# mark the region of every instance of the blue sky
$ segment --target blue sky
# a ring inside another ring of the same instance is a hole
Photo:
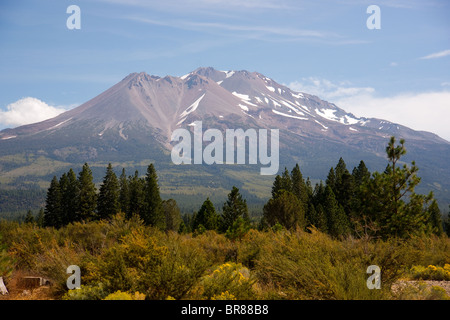
[[[17,1],[1,0],[0,8],[0,128],[11,127],[52,116],[87,101],[113,85],[130,73],[144,71],[150,74],[181,76],[201,66],[210,66],[222,70],[240,70],[257,71],[296,90],[315,94],[359,116],[374,116],[407,125],[415,129],[433,131],[450,141],[450,18],[450,2],[445,0],[387,0],[370,1],[342,0],[338,1],[292,0],[209,0],[161,1],[125,0]],[[70,16],[65,9],[73,4],[81,8],[81,30],[69,30],[65,23]],[[367,29],[367,7],[373,4],[379,6],[381,15],[381,30]]]

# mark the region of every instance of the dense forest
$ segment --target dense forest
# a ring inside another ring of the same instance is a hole
[[[128,220],[135,214],[146,224],[165,231],[190,232],[200,233],[206,230],[213,230],[224,233],[231,233],[252,227],[262,230],[269,228],[301,229],[306,230],[313,227],[334,237],[344,237],[349,235],[387,238],[393,236],[402,238],[417,234],[433,234],[440,235],[449,229],[442,220],[439,207],[431,192],[427,195],[416,194],[415,187],[419,184],[418,169],[413,161],[411,166],[399,165],[401,156],[406,153],[403,139],[397,146],[393,137],[386,149],[389,162],[384,172],[371,174],[362,160],[350,173],[341,157],[336,166],[331,168],[325,181],[312,186],[309,177],[305,180],[298,164],[290,171],[286,168],[282,174],[275,177],[272,188],[272,196],[264,206],[260,221],[250,221],[247,204],[237,187],[233,187],[219,213],[208,197],[196,213],[181,215],[175,199],[161,200],[157,174],[153,164],[150,164],[144,177],[140,177],[139,172],[135,171],[134,175],[127,176],[124,168],[118,178],[110,163],[97,193],[89,165],[85,163],[78,175],[71,169],[59,178],[54,177],[47,192],[45,209],[42,215],[42,210],[36,219],[43,220],[43,226],[58,228],[74,222],[108,219],[119,212],[123,212]]]
[[[17,274],[30,273],[48,277],[54,285],[46,298],[69,299],[443,299],[450,298],[441,287],[403,287],[393,291],[393,286],[403,279],[450,280],[450,227],[448,219],[443,219],[433,194],[421,195],[414,191],[420,180],[417,166],[402,163],[401,158],[406,152],[404,141],[392,137],[386,148],[388,162],[384,172],[369,172],[363,161],[350,172],[342,158],[330,169],[326,180],[312,186],[310,179],[304,178],[298,164],[274,178],[271,195],[258,219],[250,216],[246,200],[237,187],[232,187],[225,202],[218,210],[208,197],[196,212],[182,215],[175,199],[161,200],[156,169],[151,163],[142,177],[137,170],[130,176],[124,169],[118,177],[109,163],[98,191],[93,181],[92,173],[87,162],[77,175],[72,169],[58,177],[54,176],[47,191],[45,205],[36,216],[29,211],[24,222],[0,221],[0,275],[8,282]],[[78,290],[66,290],[66,268],[70,265],[79,265],[82,271],[82,287]],[[382,290],[369,290],[366,286],[366,267],[377,264],[382,270]]]

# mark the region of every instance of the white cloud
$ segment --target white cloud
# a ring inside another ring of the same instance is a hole
[[[6,110],[0,110],[0,124],[6,126],[18,126],[37,122],[45,120],[56,116],[68,110],[67,108],[62,106],[51,106],[36,98],[26,97],[10,104],[6,108]]]
[[[346,111],[350,112],[359,117],[371,117],[378,118],[401,124],[416,130],[420,130],[432,132],[437,134],[441,137],[450,141],[450,126],[448,125],[450,117],[450,91],[446,90],[430,92],[410,93],[412,92],[401,93],[393,96],[385,97],[378,96],[374,88],[368,87],[357,87],[351,86],[351,83],[342,82],[337,84],[325,79],[309,78],[288,85],[294,90],[313,94],[319,97],[335,104]]]
[[[434,59],[443,57],[448,56],[450,55],[450,49],[448,50],[446,50],[430,54],[426,56],[419,58],[422,59]]]

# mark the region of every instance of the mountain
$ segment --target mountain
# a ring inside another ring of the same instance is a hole
[[[296,92],[257,72],[239,71],[220,71],[213,68],[200,68],[181,77],[148,75],[144,72],[131,74],[109,89],[85,103],[54,118],[37,123],[0,131],[0,188],[29,188],[33,186],[46,187],[52,176],[66,171],[70,167],[76,167],[87,161],[100,181],[107,163],[111,162],[118,167],[126,167],[130,175],[137,169],[142,169],[153,161],[159,173],[163,194],[177,196],[192,194],[223,194],[234,185],[241,187],[246,195],[261,199],[269,194],[273,177],[259,176],[259,167],[248,165],[205,165],[177,166],[172,163],[170,157],[171,144],[170,139],[172,132],[178,128],[192,129],[193,121],[202,121],[204,130],[211,128],[224,129],[253,128],[280,129],[280,169],[291,168],[298,162],[304,175],[316,180],[324,179],[330,167],[335,165],[340,157],[344,158],[350,171],[363,159],[371,170],[383,170],[386,165],[385,149],[389,137],[405,138],[408,152],[405,162],[415,160],[420,169],[423,191],[433,190],[442,203],[450,203],[450,174],[448,167],[450,156],[450,143],[434,134],[415,130],[382,119],[358,118],[335,105],[310,94]]]

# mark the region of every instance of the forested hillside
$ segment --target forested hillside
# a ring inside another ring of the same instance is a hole
[[[18,275],[30,273],[51,279],[52,285],[43,298],[64,299],[443,299],[450,298],[441,287],[422,287],[418,289],[407,285],[395,290],[393,286],[405,280],[428,279],[450,281],[450,247],[448,219],[441,220],[441,213],[432,193],[425,195],[417,194],[414,189],[420,182],[417,166],[400,163],[406,151],[404,143],[391,138],[386,148],[387,166],[383,172],[369,172],[363,161],[349,172],[342,157],[330,170],[327,179],[313,186],[309,178],[304,178],[298,165],[274,178],[271,197],[266,203],[260,218],[249,215],[247,202],[236,186],[231,189],[226,200],[220,208],[216,208],[208,196],[195,213],[182,215],[175,199],[161,200],[156,168],[151,163],[143,177],[137,171],[130,175],[124,170],[117,176],[110,163],[98,191],[93,181],[92,173],[87,162],[77,175],[72,169],[58,177],[54,177],[47,191],[45,207],[36,217],[29,212],[24,222],[0,221],[0,274],[10,286]],[[370,264],[381,268],[382,290],[371,290],[366,286],[367,268]],[[68,290],[66,267],[74,264],[81,268],[81,290]]]

